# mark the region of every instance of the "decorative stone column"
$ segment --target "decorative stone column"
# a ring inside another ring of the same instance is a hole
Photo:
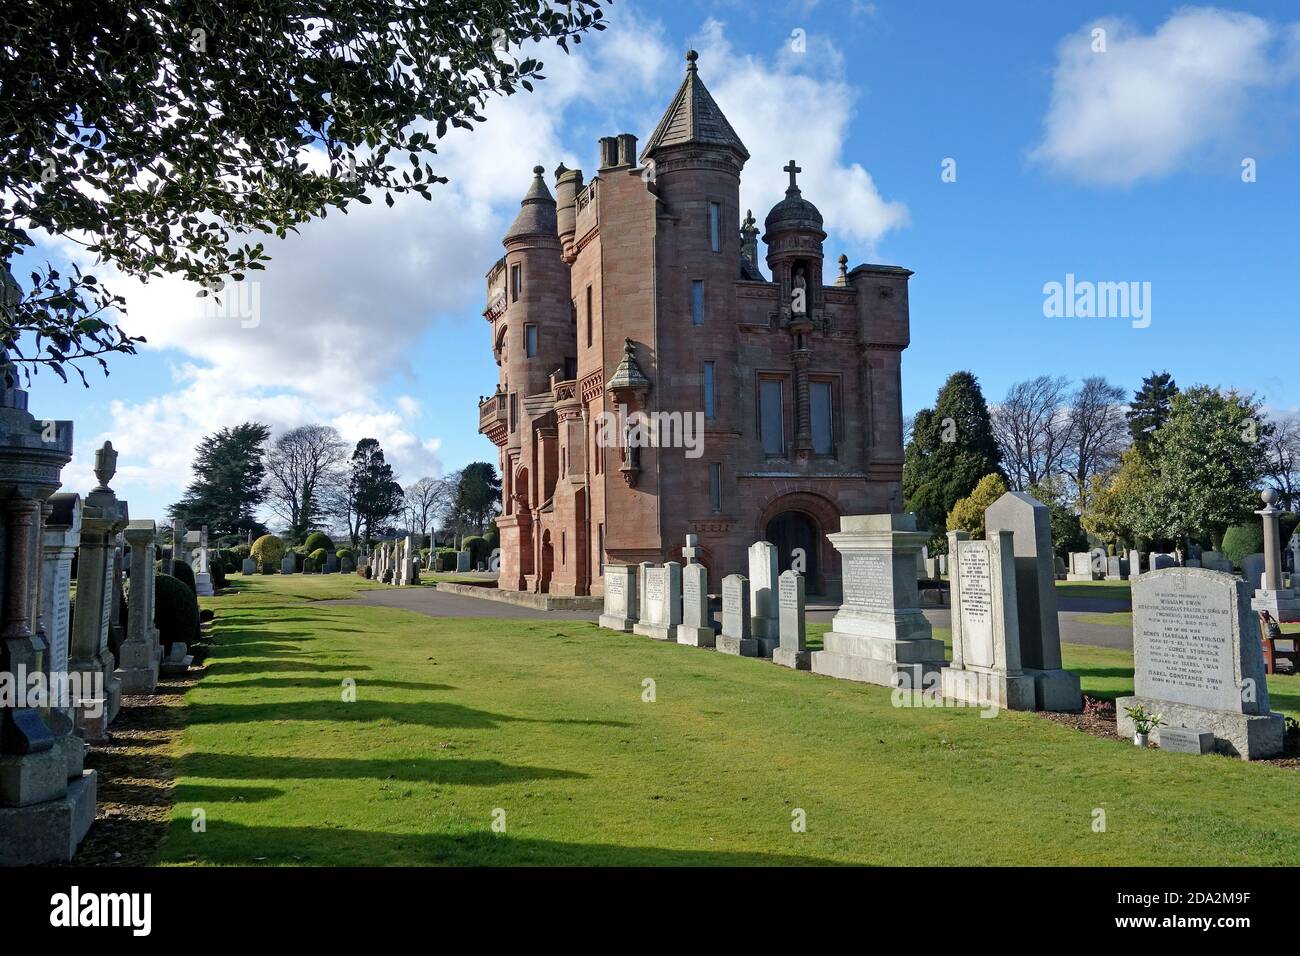
[[[208,537],[208,528],[205,524],[200,531],[200,543],[194,569],[195,573],[196,589],[197,596],[204,597],[212,597],[215,593],[212,582],[209,564]]]
[[[16,386],[16,370],[0,352],[0,568],[0,671],[20,692],[28,690],[30,677],[47,669],[47,637],[41,633],[47,616],[42,611],[43,508],[60,483],[60,472],[72,456],[72,423],[64,421],[38,421],[27,411],[27,393]],[[26,865],[70,860],[95,816],[95,772],[82,770],[79,747],[60,732],[60,714],[52,712],[50,698],[33,698],[23,693],[0,699],[0,865]]]
[[[112,551],[115,536],[127,524],[127,508],[107,485],[115,473],[117,456],[109,441],[97,451],[95,473],[100,484],[86,496],[82,518],[82,536],[78,556],[77,598],[71,646],[70,671],[81,680],[83,697],[76,703],[76,731],[87,741],[102,740],[120,705],[121,685],[114,672],[116,668],[108,643],[112,601],[113,568]]]
[[[1267,488],[1260,494],[1265,507],[1255,513],[1262,518],[1263,529],[1265,568],[1263,582],[1247,582],[1255,591],[1251,606],[1254,611],[1269,611],[1276,620],[1285,622],[1300,621],[1300,601],[1292,590],[1283,587],[1279,527],[1279,518],[1285,511],[1274,506],[1278,494],[1271,488]]]
[[[80,496],[72,493],[54,494],[49,500],[50,510],[43,529],[41,599],[42,614],[45,624],[46,643],[48,648],[45,669],[52,688],[61,688],[58,700],[52,705],[49,724],[57,732],[69,733],[72,728],[72,706],[66,695],[69,654],[71,564],[80,542],[82,505]]]
[[[149,695],[154,693],[157,686],[161,653],[158,633],[154,626],[155,612],[155,568],[153,558],[154,543],[157,531],[154,521],[147,519],[129,522],[124,534],[130,549],[130,587],[126,636],[120,651],[120,667],[117,673],[124,695]]]

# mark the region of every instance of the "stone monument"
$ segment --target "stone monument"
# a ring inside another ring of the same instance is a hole
[[[1256,611],[1269,611],[1275,619],[1281,622],[1300,621],[1300,600],[1292,590],[1283,586],[1281,552],[1279,530],[1279,518],[1285,512],[1274,505],[1278,494],[1273,488],[1267,488],[1260,494],[1265,507],[1255,513],[1263,519],[1264,559],[1265,565],[1261,581],[1247,579],[1250,586],[1256,589],[1250,606]]]
[[[215,594],[209,564],[210,559],[208,541],[208,525],[203,525],[200,530],[199,544],[194,562],[196,592],[198,597],[210,597]]]
[[[1078,675],[1062,667],[1056,588],[1054,580],[1050,509],[1026,492],[1007,492],[986,510],[985,521],[988,537],[994,530],[1012,531],[1016,571],[1016,598],[1020,639],[1019,663],[1023,673],[1033,678],[1035,689],[1035,706],[1037,710],[1068,712],[1082,709],[1082,696]]]
[[[713,627],[708,590],[708,570],[703,564],[689,562],[682,570],[682,619],[676,630],[677,643],[699,647],[711,648],[715,646],[715,632]],[[683,552],[693,550],[689,545]],[[691,556],[683,554],[689,561]]]
[[[1168,726],[1214,734],[1216,751],[1248,759],[1268,758],[1282,752],[1285,724],[1282,715],[1271,712],[1256,616],[1249,607],[1249,586],[1230,575],[1201,568],[1173,568],[1146,573],[1133,582],[1134,696],[1116,699],[1118,731],[1127,737],[1133,733],[1133,721],[1124,710],[1138,705],[1163,719]],[[1152,732],[1158,745],[1161,727]]]
[[[131,551],[127,633],[120,650],[118,675],[123,693],[131,695],[150,695],[156,690],[161,653],[158,632],[154,626],[155,614],[155,567],[153,557],[156,526],[153,520],[135,520],[129,522],[125,530],[125,536]]]
[[[750,635],[751,620],[749,602],[749,583],[744,576],[732,574],[722,578],[722,617],[721,632],[716,639],[716,649],[721,652],[740,656],[753,657],[758,655],[757,643]]]
[[[956,572],[951,579],[951,619],[953,656],[950,666],[940,671],[943,698],[1016,710],[1034,710],[1036,701],[1034,678],[1021,671],[1017,571],[1013,531],[995,528],[985,540],[971,540],[965,531],[948,532],[949,554],[953,556]]]
[[[605,568],[604,581],[604,608],[599,620],[599,626],[625,632],[631,632],[638,619],[637,590],[637,568],[633,566],[607,564]]]
[[[799,670],[809,670],[811,662],[806,642],[805,597],[805,577],[792,569],[779,574],[778,585],[779,644],[773,653],[774,663]]]
[[[1090,552],[1069,552],[1069,565],[1066,577],[1067,581],[1075,582],[1095,580],[1093,571],[1092,556]]]
[[[931,626],[920,610],[914,558],[929,536],[916,530],[916,516],[909,513],[842,516],[840,532],[827,536],[842,557],[843,603],[833,620],[833,629],[824,635],[824,650],[812,653],[811,670],[824,675],[894,687],[923,688],[946,664],[943,644],[932,636]]]
[[[634,633],[664,641],[676,642],[676,630],[682,619],[682,566],[677,562],[668,562],[660,568],[651,567],[645,571],[644,615],[633,627]]]
[[[750,546],[748,553],[748,577],[750,588],[751,633],[757,644],[759,656],[770,658],[779,641],[779,626],[776,589],[778,573],[778,556],[776,546],[768,541],[759,541]]]

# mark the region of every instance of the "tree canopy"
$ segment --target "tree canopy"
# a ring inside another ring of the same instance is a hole
[[[180,500],[169,508],[170,518],[182,521],[191,528],[207,524],[211,535],[224,535],[263,530],[263,525],[256,518],[256,509],[265,499],[263,451],[270,434],[269,428],[259,423],[244,423],[232,428],[224,428],[204,438],[196,448],[193,470],[195,477]]]
[[[602,0],[438,0],[350,0],[329,4],[266,0],[196,4],[170,0],[9,0],[0,10],[0,267],[15,268],[15,255],[41,239],[63,238],[134,278],[179,274],[211,291],[264,266],[268,256],[256,235],[284,236],[309,220],[380,194],[392,206],[394,194],[413,192],[429,199],[431,186],[445,181],[429,162],[447,130],[480,124],[488,96],[529,90],[543,77],[540,60],[513,55],[531,41],[553,41],[565,50],[588,30],[604,30]],[[49,365],[65,378],[68,365],[85,379],[77,360],[94,360],[107,370],[103,355],[136,348],[114,323],[124,304],[92,275],[48,263],[34,270],[19,301],[4,309],[0,344],[25,371]]]

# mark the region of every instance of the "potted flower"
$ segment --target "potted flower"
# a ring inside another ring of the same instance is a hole
[[[1138,706],[1125,708],[1125,712],[1134,723],[1134,736],[1133,741],[1135,746],[1145,748],[1148,744],[1149,734],[1152,729],[1166,724],[1159,715],[1149,713],[1140,705]]]

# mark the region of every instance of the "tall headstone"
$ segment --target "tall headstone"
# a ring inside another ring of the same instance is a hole
[[[1075,582],[1084,581],[1091,581],[1095,579],[1093,568],[1092,556],[1090,552],[1071,552],[1068,570],[1066,576],[1066,580]]]
[[[676,630],[677,643],[699,647],[711,648],[716,645],[708,592],[708,570],[703,564],[689,563],[682,570],[682,619]],[[682,551],[692,550],[689,546]]]
[[[245,575],[255,574],[257,570],[256,560],[251,557],[244,558],[241,564],[241,573]]]
[[[1279,528],[1279,518],[1286,511],[1276,507],[1277,493],[1273,488],[1267,488],[1260,494],[1265,507],[1255,513],[1261,517],[1263,528],[1265,566],[1261,582],[1252,580],[1250,585],[1256,589],[1250,606],[1256,611],[1269,611],[1276,620],[1283,622],[1300,621],[1300,600],[1292,590],[1283,586],[1281,547]]]
[[[1108,556],[1106,559],[1106,580],[1118,581],[1119,580],[1127,580],[1129,576],[1129,569],[1128,562],[1119,556]]]
[[[292,552],[287,552],[281,559],[280,573],[283,575],[288,575],[296,573],[297,563],[297,555]]]
[[[339,560],[337,556],[337,551],[332,547],[326,549],[324,568],[324,573],[337,573],[339,570]]]
[[[131,695],[150,695],[156,690],[161,655],[158,633],[154,626],[155,613],[155,567],[153,557],[156,526],[153,520],[130,520],[124,532],[131,553],[127,631],[120,650],[118,676],[121,681],[123,693]]]
[[[811,662],[806,640],[805,577],[796,571],[788,570],[780,574],[778,581],[779,646],[773,652],[774,663],[799,670],[809,670]]]
[[[1033,710],[1037,701],[1033,677],[1022,672],[1020,664],[1020,637],[1017,569],[1013,532],[1005,529],[989,530],[986,540],[971,540],[965,531],[948,532],[949,554],[953,556],[955,572],[951,580],[952,662],[940,673],[943,698],[1008,709]]]
[[[1300,589],[1300,533],[1294,533],[1289,540],[1288,545],[1291,555],[1292,578],[1291,585],[1293,592]]]
[[[985,511],[985,523],[990,539],[994,530],[1012,531],[1016,570],[1016,597],[1020,638],[1020,664],[1022,672],[1034,680],[1037,710],[1050,711],[1077,711],[1083,706],[1079,676],[1062,667],[1056,590],[1053,572],[1050,509],[1026,492],[1007,492]]]
[[[654,563],[646,561],[638,564],[638,588],[637,592],[638,598],[638,620],[645,620],[647,617],[646,603],[646,575],[648,571],[654,568]]]
[[[812,653],[811,670],[824,675],[888,686],[910,686],[917,690],[927,685],[946,664],[943,643],[932,636],[931,626],[920,610],[914,558],[929,536],[917,530],[915,514],[848,515],[841,518],[841,531],[828,536],[842,559],[843,602],[824,638],[824,650]]]
[[[682,555],[687,566],[699,563],[700,551],[698,540],[698,535],[691,533],[686,535],[685,544],[682,550]]]
[[[1150,572],[1133,581],[1134,696],[1116,699],[1119,733],[1130,736],[1135,728],[1125,709],[1140,706],[1172,727],[1214,733],[1216,751],[1249,759],[1269,758],[1281,752],[1284,738],[1284,716],[1271,712],[1256,616],[1250,609],[1248,585],[1227,574],[1199,568],[1174,568]],[[1155,742],[1159,744],[1161,727],[1154,730]]]
[[[1244,579],[1253,592],[1263,587],[1266,561],[1264,552],[1259,552],[1245,555],[1241,558],[1240,562]]]
[[[1141,552],[1136,549],[1132,549],[1128,552],[1129,572],[1130,579],[1134,578],[1141,574]]]
[[[456,571],[462,573],[471,571],[471,552],[463,550],[457,552],[457,556]]]
[[[638,619],[637,588],[637,568],[633,566],[607,564],[605,568],[604,581],[604,608],[598,624],[603,627],[630,633]]]
[[[43,527],[43,554],[41,592],[42,614],[46,629],[47,652],[44,669],[53,687],[60,688],[59,703],[55,705],[64,732],[71,731],[73,710],[66,693],[66,682],[69,668],[71,609],[71,564],[80,543],[82,502],[79,495],[72,493],[59,493],[49,498],[50,512]]]
[[[45,504],[59,487],[61,471],[72,456],[72,422],[62,421],[38,422],[28,410],[27,393],[16,386],[16,370],[0,352],[0,550],[4,565],[0,580],[0,672],[33,675],[45,672],[51,622],[42,601]],[[0,867],[70,861],[95,817],[96,774],[84,769],[82,743],[71,736],[65,714],[47,710],[22,694],[0,695]],[[1,267],[0,311],[8,307],[12,281]]]
[[[646,570],[644,606],[646,615],[633,626],[634,633],[664,641],[675,642],[676,630],[682,619],[682,566],[677,562],[667,562],[663,567]]]
[[[719,652],[740,656],[753,657],[758,655],[757,644],[750,634],[751,620],[749,601],[750,593],[749,584],[745,576],[732,574],[722,578],[722,619],[721,632],[716,639],[716,647]]]
[[[208,537],[208,525],[203,525],[200,530],[199,546],[194,561],[196,592],[199,597],[210,597],[215,594],[209,565],[210,559]]]
[[[1150,556],[1150,561],[1149,570],[1163,570],[1178,567],[1178,562],[1177,554],[1172,553],[1157,553],[1153,552]]]
[[[103,739],[120,706],[121,685],[115,674],[115,664],[108,641],[113,595],[113,543],[118,532],[125,528],[128,517],[125,503],[119,501],[109,485],[116,469],[117,454],[108,441],[95,454],[95,474],[100,483],[84,498],[81,542],[79,547],[76,604],[72,630],[70,672],[79,676],[84,697],[76,703],[76,730],[84,739],[92,741]]]
[[[748,553],[748,576],[750,588],[751,632],[758,646],[759,656],[770,657],[779,642],[779,626],[776,589],[778,573],[778,553],[775,545],[766,541],[759,541],[750,546]]]

